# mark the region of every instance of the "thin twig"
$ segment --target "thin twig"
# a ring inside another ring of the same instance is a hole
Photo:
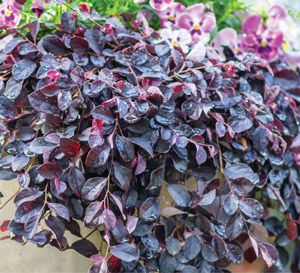
[[[0,210],[4,208],[17,194],[20,190],[21,188],[20,186],[17,191],[6,201],[0,206]]]

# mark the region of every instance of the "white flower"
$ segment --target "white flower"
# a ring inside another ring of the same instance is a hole
[[[192,41],[192,38],[189,32],[185,29],[178,29],[173,30],[169,27],[162,29],[160,33],[161,35],[162,40],[166,41],[172,48],[176,47],[181,48],[184,53],[187,53],[189,50],[189,45]]]

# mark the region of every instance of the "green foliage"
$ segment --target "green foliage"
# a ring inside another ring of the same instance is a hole
[[[132,12],[130,13],[135,13],[140,9],[141,9],[143,5],[139,5],[134,3],[133,0],[113,0],[115,1],[109,0],[100,0],[102,1],[96,0],[92,0],[89,2],[93,5],[92,6],[100,15],[104,16],[108,16],[115,15],[117,16],[123,13]]]

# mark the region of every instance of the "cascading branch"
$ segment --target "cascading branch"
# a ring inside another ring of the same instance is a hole
[[[35,243],[39,246],[50,244],[61,250],[73,249],[92,259],[94,263],[89,272],[194,272],[225,272],[229,263],[241,263],[244,258],[250,261],[261,255],[268,265],[283,269],[289,261],[285,242],[297,239],[300,213],[298,155],[300,150],[298,139],[299,110],[298,105],[299,75],[280,64],[274,66],[274,75],[269,66],[250,54],[240,61],[233,59],[224,63],[207,59],[197,63],[186,59],[182,50],[152,37],[144,38],[140,33],[127,30],[121,25],[109,19],[89,29],[77,23],[75,14],[64,13],[55,33],[41,37],[39,22],[29,23],[29,33],[23,37],[15,33],[0,54],[0,114],[1,141],[0,180],[18,179],[21,189],[14,200],[16,207],[15,218],[1,226],[2,231],[8,225],[15,241]],[[82,222],[101,236],[108,247],[101,252],[87,237],[82,237],[78,222]],[[64,235],[66,230],[78,236],[78,240],[70,246]],[[285,218],[274,217],[272,208],[280,212]],[[251,240],[246,249],[241,246],[247,240]],[[296,258],[293,267],[300,269]]]

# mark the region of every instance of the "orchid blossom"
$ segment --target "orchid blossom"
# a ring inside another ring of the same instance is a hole
[[[170,25],[166,28],[162,29],[160,33],[161,33],[162,40],[166,41],[169,45],[172,48],[176,47],[181,48],[184,53],[187,53],[189,50],[189,45],[192,41],[192,38],[190,34],[187,30],[183,29],[177,29],[173,30]]]
[[[164,27],[165,27],[168,22],[175,24],[179,15],[183,12],[184,12],[185,8],[184,5],[178,2],[174,3],[169,4],[165,10],[158,10],[157,13],[161,20],[161,26]]]
[[[166,10],[172,3],[173,5],[173,0],[150,0],[150,6],[157,11],[161,11]]]
[[[269,17],[265,23],[261,15],[251,15],[244,21],[240,35],[237,34],[235,30],[228,28],[221,30],[216,36],[212,43],[212,47],[218,51],[220,51],[223,46],[228,46],[237,58],[241,57],[248,53],[253,53],[270,62],[274,61],[278,58],[282,48],[284,40],[284,34],[278,27],[281,23],[281,22],[287,18],[287,11],[280,5],[277,4],[270,7],[269,12],[268,11]]]
[[[8,0],[10,1],[6,1],[4,0],[2,4],[0,4],[0,28],[5,28],[3,29],[10,28],[15,28],[19,23],[21,19],[21,15],[19,11],[14,4],[14,1]]]
[[[202,4],[196,4],[185,9],[185,11],[181,13],[176,21],[176,26],[180,28],[188,30],[192,36],[194,42],[202,41],[204,42],[208,42],[210,38],[210,33],[216,26],[216,20],[215,15],[211,12],[205,12],[205,6]]]
[[[274,61],[278,58],[280,49],[282,45],[283,41],[283,33],[276,29],[267,27],[267,25],[263,23],[263,18],[259,15],[251,15],[244,23],[242,29],[242,33],[240,41],[242,49],[245,51],[255,53],[261,57],[261,58],[265,59],[270,62]]]
[[[39,17],[42,15],[45,10],[44,5],[42,0],[34,0],[34,1],[30,9],[32,12],[36,13],[36,16]]]

